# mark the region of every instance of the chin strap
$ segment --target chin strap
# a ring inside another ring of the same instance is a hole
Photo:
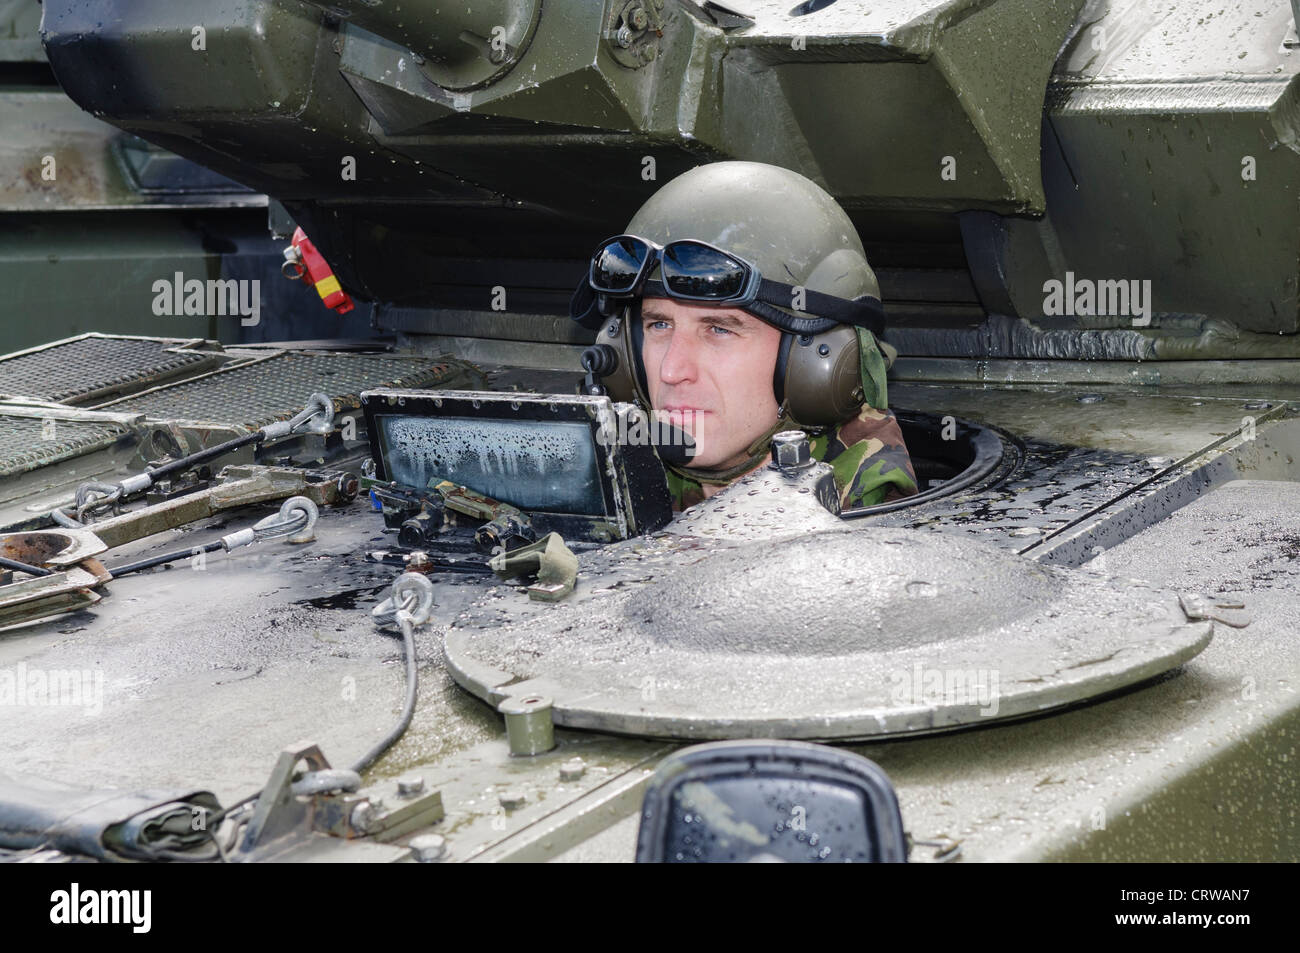
[[[784,430],[800,429],[783,407],[776,424],[750,444],[746,451],[748,457],[744,462],[724,470],[691,468],[665,463],[665,467],[680,476],[701,484],[724,486],[728,484],[760,463],[771,452],[770,443],[775,434]]]

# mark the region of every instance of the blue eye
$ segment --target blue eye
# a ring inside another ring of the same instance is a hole
[[[712,331],[719,332],[722,334],[729,335],[733,333],[731,330],[717,325],[710,326]]]

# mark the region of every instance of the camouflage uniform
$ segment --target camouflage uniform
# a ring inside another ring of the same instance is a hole
[[[915,476],[898,422],[890,410],[878,410],[864,403],[858,415],[813,438],[811,442],[812,457],[831,465],[840,495],[842,509],[872,505],[913,495],[918,491]],[[671,470],[667,470],[668,483],[675,510],[683,510],[704,500],[702,484]]]

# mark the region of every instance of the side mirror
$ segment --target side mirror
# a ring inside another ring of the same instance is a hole
[[[906,863],[908,847],[896,794],[884,772],[871,760],[832,747],[789,741],[727,741],[694,746],[670,755],[657,767],[644,797],[636,854],[638,863],[759,862]]]

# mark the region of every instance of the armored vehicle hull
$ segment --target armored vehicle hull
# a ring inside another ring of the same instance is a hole
[[[794,739],[831,744],[879,764],[895,790],[914,860],[1293,860],[1300,856],[1295,781],[1300,469],[1295,11],[1246,1],[1201,19],[1193,3],[1101,0],[840,3],[495,1],[456,13],[413,2],[401,17],[365,2],[45,0],[42,38],[54,75],[75,103],[116,126],[282,203],[386,341],[362,341],[343,323],[331,340],[222,345],[206,332],[86,335],[0,356],[0,524],[9,574],[0,588],[0,845],[18,859],[175,857],[124,820],[162,810],[207,812],[216,833],[182,845],[195,860],[632,861],[655,769],[687,745],[721,739]],[[586,256],[669,177],[703,162],[731,157],[782,164],[822,184],[850,213],[879,276],[896,360],[888,386],[922,490],[911,499],[841,513],[826,497],[826,466],[762,468],[694,509],[661,519],[637,454],[590,449],[567,511],[524,503],[558,446],[634,421],[636,408],[574,395],[591,335],[566,316]],[[418,444],[446,402],[460,428],[484,426],[521,496],[402,478],[391,457],[396,433]],[[31,834],[33,804],[82,805],[115,791],[98,827],[69,830],[53,807]],[[311,289],[292,284],[293,308],[320,308]]]

